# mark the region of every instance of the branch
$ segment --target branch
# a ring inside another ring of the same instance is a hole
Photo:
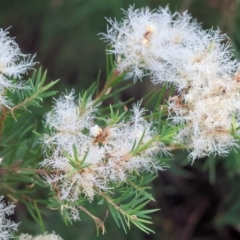
[[[95,98],[95,100],[97,100],[107,93],[111,88],[112,85],[116,79],[120,74],[119,71],[115,70],[111,78],[105,82],[105,84],[103,88],[97,95]]]
[[[106,231],[105,224],[104,226],[104,221],[101,220],[90,213],[87,209],[82,206],[79,206],[79,209],[84,212],[93,219],[96,225],[97,230],[97,232],[99,228],[100,229],[102,230],[102,234],[104,234]]]

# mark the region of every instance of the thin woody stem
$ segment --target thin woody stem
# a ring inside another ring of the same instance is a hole
[[[6,118],[7,112],[7,108],[5,106],[1,106],[1,110],[0,123],[0,139],[2,136],[3,129],[4,127],[4,123]]]
[[[37,98],[37,96],[43,91],[38,92],[40,91],[37,92],[30,97],[25,99],[24,101],[15,106],[11,109],[7,111],[6,110],[6,114],[11,113],[13,117],[15,120],[16,122],[16,119],[14,115],[14,111],[22,107],[26,109],[25,105],[30,102],[36,98]]]
[[[28,172],[32,171],[33,174],[43,175],[56,174],[60,171],[56,170],[52,170],[42,169],[26,168],[21,168],[19,167],[20,163],[18,162],[17,164],[13,164],[10,168],[6,168],[0,167],[0,174],[2,175],[6,175],[10,173],[17,174],[24,174],[24,172]]]
[[[102,89],[97,95],[95,98],[95,100],[97,100],[103,96],[109,89],[116,78],[117,77],[120,75],[119,71],[115,70],[111,78],[105,82],[105,84]]]
[[[8,190],[9,191],[14,194],[19,195],[19,192],[8,185],[6,184],[2,184],[1,182],[1,185],[3,188]],[[36,201],[32,198],[24,194],[20,194],[21,197],[29,202],[35,203]],[[13,199],[15,202],[17,201],[16,198],[15,198],[11,195],[8,196]]]
[[[79,209],[84,212],[93,219],[96,225],[97,229],[101,229],[102,230],[102,234],[104,234],[106,231],[104,223],[105,222],[101,220],[90,213],[87,209],[82,206],[79,206]]]

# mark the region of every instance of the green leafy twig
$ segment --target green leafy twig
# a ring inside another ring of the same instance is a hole
[[[24,96],[25,94],[25,99],[23,100],[20,94],[18,94],[19,100],[22,100],[21,102],[16,105],[12,108],[5,112],[5,114],[11,113],[14,119],[16,120],[14,113],[17,109],[24,108],[25,110],[27,106],[31,104],[36,106],[40,106],[38,102],[44,100],[42,99],[53,95],[57,92],[55,91],[46,91],[49,89],[59,81],[60,80],[55,80],[44,86],[45,80],[46,82],[47,71],[45,71],[42,75],[42,69],[40,68],[37,73],[35,71],[31,79],[29,79],[27,88],[23,90]]]
[[[113,199],[108,195],[103,192],[99,192],[99,195],[103,197],[104,200],[108,203],[110,211],[115,221],[119,227],[122,226],[125,232],[127,232],[126,226],[129,230],[130,228],[130,223],[132,223],[133,224],[146,233],[153,232],[155,232],[154,231],[147,227],[146,224],[152,224],[152,222],[148,220],[146,220],[150,218],[147,214],[157,211],[159,209],[143,210],[142,209],[143,207],[147,205],[150,200],[146,196],[142,196],[141,192],[136,194],[135,192],[129,191],[125,191],[120,198],[114,199]],[[120,205],[121,201],[125,201],[129,200],[131,201],[127,203]]]

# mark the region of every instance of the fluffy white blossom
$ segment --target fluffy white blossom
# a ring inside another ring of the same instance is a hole
[[[140,172],[144,171],[161,170],[160,164],[154,161],[154,157],[157,153],[162,152],[166,152],[166,147],[155,139],[156,135],[156,129],[152,128],[152,122],[146,121],[143,117],[144,109],[140,109],[138,105],[133,105],[133,113],[131,117],[130,121],[118,123],[106,129],[107,133],[107,138],[104,145],[107,153],[109,156],[109,161],[107,162],[106,175],[113,181],[125,181],[128,175],[129,175],[134,171]],[[134,154],[134,150],[137,150],[138,146],[141,145],[147,144],[150,142],[152,143],[143,151],[139,151]]]
[[[190,36],[200,27],[195,22],[191,22],[191,17],[185,13],[181,15],[177,13],[171,14],[168,8],[161,8],[151,11],[147,8],[138,9],[134,9],[134,7],[129,7],[128,11],[124,11],[125,17],[122,22],[118,22],[115,20],[107,19],[111,26],[108,29],[107,34],[102,33],[103,39],[110,43],[112,48],[108,52],[115,54],[117,61],[117,67],[120,72],[126,71],[127,72],[136,79],[141,78],[150,71],[161,71],[161,79],[165,81],[174,81],[167,76],[172,72],[171,66],[176,56],[179,58],[179,53],[177,48],[184,45],[187,41],[194,42]],[[180,50],[184,51],[184,49],[178,49]]]
[[[62,238],[54,233],[51,234],[45,233],[42,235],[32,236],[28,234],[22,234],[19,236],[19,240],[63,240]]]
[[[230,149],[238,145],[231,133],[234,118],[235,129],[239,128],[240,118],[240,98],[239,94],[240,88],[240,75],[237,70],[240,62],[233,60],[232,52],[229,49],[230,45],[226,35],[221,34],[219,30],[203,30],[187,12],[171,14],[168,8],[160,8],[151,12],[148,8],[138,9],[131,7],[126,11],[124,11],[125,17],[120,23],[115,20],[108,20],[111,26],[108,29],[107,33],[103,35],[105,40],[109,42],[112,48],[109,52],[115,54],[117,67],[120,72],[127,72],[135,78],[141,78],[146,74],[150,75],[152,82],[156,84],[165,82],[174,85],[179,94],[168,101],[169,117],[174,125],[182,125],[182,129],[177,136],[177,140],[188,147],[190,152],[190,156],[194,159],[213,154],[225,155]]]
[[[0,196],[0,240],[7,240],[11,238],[13,238],[13,232],[17,230],[18,224],[17,224],[6,218],[6,216],[8,216],[14,213],[14,204],[8,204],[7,206],[3,200],[3,196]]]
[[[145,120],[142,115],[145,111],[137,105],[133,106],[133,113],[128,121],[121,121],[112,123],[112,119],[106,120],[106,125],[101,127],[96,124],[97,118],[97,109],[92,100],[79,98],[77,102],[74,99],[73,92],[68,95],[64,95],[56,101],[52,111],[46,115],[46,124],[48,125],[51,135],[46,135],[43,139],[43,145],[46,150],[46,157],[41,165],[49,168],[50,174],[46,181],[53,186],[55,191],[58,191],[60,200],[63,201],[63,209],[65,201],[75,202],[83,194],[91,201],[95,195],[101,191],[111,191],[111,183],[118,183],[126,180],[133,172],[154,171],[161,169],[160,165],[154,160],[156,155],[161,151],[166,152],[166,147],[158,141],[156,133],[152,127],[152,123]],[[143,149],[139,150],[140,147],[144,147]]]
[[[31,69],[34,64],[33,61],[33,57],[22,53],[20,49],[14,39],[10,38],[6,30],[0,29],[0,104],[6,106],[12,103],[6,97],[6,90],[14,91],[16,89],[20,89],[24,88],[24,83],[21,81],[12,81],[11,78],[17,79],[21,79],[21,75],[27,72],[27,70]]]

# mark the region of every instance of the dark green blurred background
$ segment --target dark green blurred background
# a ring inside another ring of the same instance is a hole
[[[48,80],[62,78],[56,87],[60,91],[70,90],[74,88],[79,91],[88,87],[97,77],[100,68],[102,69],[101,82],[105,80],[105,43],[99,40],[98,33],[106,31],[106,22],[105,17],[115,17],[120,20],[123,15],[120,9],[133,4],[137,7],[148,6],[152,9],[169,4],[171,11],[188,11],[202,23],[203,28],[217,28],[217,26],[230,37],[234,50],[234,54],[238,59],[240,46],[240,11],[238,1],[234,0],[141,0],[135,1],[129,0],[11,0],[0,0],[0,27],[5,29],[11,26],[9,30],[11,36],[16,38],[17,42],[24,53],[37,53],[36,61],[42,65],[44,69],[48,69]],[[58,212],[49,212],[43,208],[46,228],[49,232],[54,230],[67,240],[110,239],[119,240],[128,239],[141,240],[145,239],[182,240],[195,240],[240,239],[240,156],[233,151],[227,158],[211,158],[198,160],[192,165],[186,158],[187,154],[183,152],[177,152],[174,160],[168,162],[169,169],[160,173],[153,185],[153,192],[157,202],[149,204],[148,208],[161,208],[159,212],[152,214],[154,223],[153,228],[156,234],[145,235],[134,227],[126,234],[116,226],[111,217],[106,218],[107,234],[97,238],[94,223],[81,212],[82,221],[68,227],[65,226]],[[39,233],[40,227],[31,219],[22,205],[18,205],[16,212],[16,220],[21,221],[20,232]],[[149,81],[137,84],[131,89],[120,94],[119,98],[125,100],[131,97],[138,99],[144,96],[146,90],[152,87]],[[45,107],[35,112],[34,118],[40,118],[49,108],[51,100],[45,103]],[[103,219],[106,214],[106,209],[99,205],[99,209],[89,209]]]

